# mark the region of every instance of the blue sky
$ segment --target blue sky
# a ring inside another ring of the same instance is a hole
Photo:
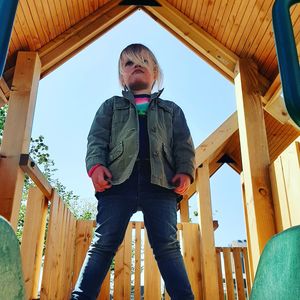
[[[176,102],[184,110],[196,147],[230,116],[236,109],[234,88],[232,84],[142,11],[139,10],[45,78],[40,83],[33,127],[33,138],[43,134],[51,156],[58,170],[55,175],[69,190],[73,190],[84,201],[93,201],[93,186],[86,173],[85,166],[86,139],[94,116],[100,104],[113,95],[120,95],[121,89],[118,81],[117,64],[120,51],[129,44],[137,42],[143,43],[153,51],[159,62],[164,74],[163,86],[165,89],[161,97]],[[245,228],[239,175],[226,165],[221,168],[211,179],[211,187],[213,211],[213,218],[219,221],[219,228],[216,232],[215,237],[217,246],[227,246],[232,240],[245,239]],[[195,196],[191,201],[191,211],[197,210],[197,200]],[[141,216],[138,214],[133,217],[140,220]],[[193,222],[197,222],[197,218],[192,217]]]

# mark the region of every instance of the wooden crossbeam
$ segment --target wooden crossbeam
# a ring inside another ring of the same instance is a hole
[[[73,26],[38,50],[38,53],[42,64],[41,77],[45,76],[76,54],[91,43],[127,17],[138,8],[135,6],[125,6],[119,5],[121,1],[119,0],[113,0],[108,2],[92,14]],[[7,82],[11,82],[11,79],[14,72],[14,66],[13,68],[6,70],[4,76]]]
[[[212,64],[216,69],[229,79],[233,81],[235,67],[238,57],[210,35],[198,26],[190,19],[187,17],[166,0],[157,0],[161,5],[160,7],[152,6],[144,7],[145,12],[149,14],[157,21],[163,25],[166,29],[170,30],[191,48],[195,51],[208,62]]]
[[[237,113],[235,111],[232,115],[207,138],[196,148],[196,166],[198,166],[207,160],[211,161],[211,158],[218,149],[224,147],[228,140],[238,129]]]
[[[49,200],[51,199],[53,189],[51,185],[48,181],[35,163],[30,157],[29,154],[21,154],[20,159],[20,166],[23,171],[27,174],[29,175],[29,176],[40,190],[42,191],[45,197]]]
[[[19,165],[20,154],[28,152],[29,148],[31,132],[35,106],[41,66],[39,56],[34,52],[19,52],[16,65],[16,70],[13,81],[13,89],[10,98],[10,104],[7,113],[0,152],[1,157],[0,174],[0,188],[1,192],[0,197],[0,214],[10,221],[13,227],[17,228],[18,219],[24,181],[24,174]]]
[[[8,103],[9,93],[10,95],[10,90],[6,82],[3,77],[0,77],[0,107],[1,107],[7,103]]]

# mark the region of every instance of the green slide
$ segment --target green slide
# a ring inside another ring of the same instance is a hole
[[[9,224],[4,218],[0,216],[0,299],[11,300],[25,300],[25,293],[23,277],[21,259],[19,243],[16,236],[14,231]]]
[[[260,258],[251,293],[250,300],[300,300],[300,226],[294,226],[274,236],[266,245]]]
[[[293,29],[290,13],[291,6],[300,3],[300,0],[276,0],[272,9],[272,15],[274,35],[279,68],[285,104],[288,112],[293,121],[300,127],[300,69],[296,45]]]

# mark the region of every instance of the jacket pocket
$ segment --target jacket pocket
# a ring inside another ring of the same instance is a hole
[[[109,166],[111,164],[123,154],[124,150],[124,148],[123,141],[121,142],[112,149],[109,154],[108,160],[109,160],[108,162]]]
[[[173,156],[170,148],[163,143],[162,145],[163,151],[164,156],[170,167],[174,172],[175,168]]]

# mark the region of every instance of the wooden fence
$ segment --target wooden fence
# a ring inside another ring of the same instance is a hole
[[[115,257],[114,266],[107,275],[99,295],[98,299],[104,300],[108,300],[111,294],[115,300],[120,300],[133,299],[138,300],[143,299],[147,300],[170,299],[165,293],[164,286],[155,260],[150,247],[143,222],[130,222],[127,229],[123,243],[120,246]],[[199,228],[198,224],[182,223],[178,225],[178,238],[182,245],[183,255],[186,267],[196,299],[201,299],[201,285],[200,252],[200,247]],[[93,221],[77,221],[76,244],[81,246],[76,248],[74,267],[74,284],[76,280],[90,241],[90,237],[93,229]]]
[[[244,300],[249,299],[250,291],[251,287],[249,271],[247,248],[245,247],[217,247],[216,250],[217,257],[218,273],[219,295],[220,300],[226,299],[227,300],[235,300],[233,299]]]
[[[30,189],[27,202],[25,220],[21,244],[22,262],[27,296],[26,299],[64,300],[68,299],[77,279],[82,264],[93,235],[95,221],[88,221],[76,220],[66,205],[41,174],[36,166],[30,160],[26,159],[22,162],[21,167],[33,179],[37,186]],[[148,241],[147,235],[143,222],[130,222],[127,229],[124,240],[120,246],[115,257],[114,266],[108,273],[102,286],[98,299],[105,300],[112,299],[117,300],[151,300],[170,299],[165,290],[158,268]],[[246,248],[216,248],[216,254],[218,263],[219,289],[220,300],[246,299],[250,289],[248,264]],[[201,249],[199,224],[183,223],[178,224],[178,235],[186,268],[196,300],[203,300],[201,262]],[[45,229],[48,219],[48,230]]]

